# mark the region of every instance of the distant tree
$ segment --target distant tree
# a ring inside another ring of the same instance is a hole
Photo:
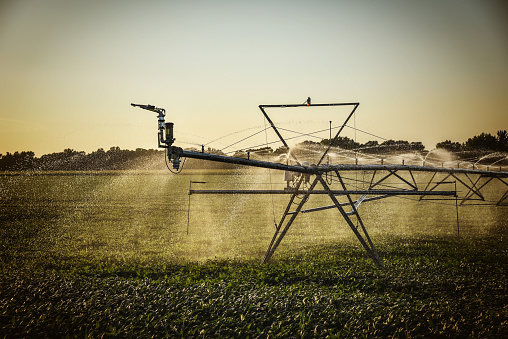
[[[285,146],[282,146],[278,147],[274,152],[273,150],[273,154],[277,155],[286,154],[288,152],[288,148],[285,147]]]
[[[497,133],[497,134],[498,149],[501,151],[508,151],[508,132],[505,130],[499,130]]]
[[[356,149],[361,145],[352,139],[347,137],[342,137],[338,136],[336,140],[332,139],[325,139],[321,140],[321,144],[326,146],[330,145],[330,142],[332,142],[332,146],[350,150]]]
[[[422,142],[411,142],[409,145],[409,150],[416,151],[422,151],[426,148],[425,147]]]
[[[489,133],[481,133],[481,134],[468,139],[465,143],[464,146],[467,148],[477,150],[497,150],[498,148],[498,142],[497,138],[493,136]]]
[[[4,155],[0,155],[0,170],[9,170],[14,171],[29,170],[34,168],[35,164],[35,153],[30,151],[26,152],[24,151],[22,152],[16,152],[12,154],[8,152]]]
[[[390,140],[386,140],[381,143],[380,146],[384,151],[394,151],[397,144],[397,143],[395,140],[391,139]]]
[[[218,149],[216,149],[208,147],[206,152],[211,154],[224,155],[225,155],[225,153]]]
[[[410,150],[410,145],[408,141],[400,140],[396,141],[391,139],[383,142],[382,142],[380,146],[386,151],[389,152],[402,151],[406,151]]]
[[[363,147],[375,147],[379,146],[379,145],[378,141],[370,141],[366,142],[364,145],[363,143]]]
[[[458,142],[453,142],[450,140],[445,140],[445,141],[437,143],[435,148],[439,148],[444,149],[453,152],[459,152],[462,150],[463,146]]]
[[[308,140],[306,140],[302,142],[297,145],[304,146],[312,146],[321,145],[321,142],[317,142]]]
[[[371,153],[377,153],[379,150],[379,145],[378,141],[369,141],[364,144],[360,146],[360,148],[362,152]]]
[[[72,156],[77,154],[80,153],[72,149],[68,148],[66,149],[64,149],[63,153],[68,156]]]

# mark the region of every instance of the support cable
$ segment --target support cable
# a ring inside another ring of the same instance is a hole
[[[279,129],[285,131],[293,133],[298,134],[297,136],[289,137],[284,140],[290,140],[298,138],[303,136],[307,136],[315,138],[321,138],[313,134],[315,134],[327,131],[327,129],[321,130],[316,131],[308,133],[304,133],[283,128],[279,127]],[[227,154],[234,153],[238,151],[243,151],[251,148],[255,148],[263,146],[267,146],[281,142],[279,139],[275,141],[265,142],[264,144],[260,144],[244,148],[242,148],[232,151],[224,152]],[[221,149],[221,151],[249,138],[258,134],[264,131],[270,127],[265,127],[265,129],[257,132],[252,135],[245,138],[232,144]],[[344,127],[355,128],[350,126],[344,125],[339,126],[331,128],[336,129],[340,127]],[[359,130],[359,131],[370,135],[375,136],[375,135]],[[389,140],[384,138],[377,137],[384,140]],[[211,142],[207,144],[206,145],[210,144]],[[222,138],[217,139],[218,140]]]
[[[358,143],[357,142],[357,138],[356,119],[356,115],[355,113],[353,117],[354,129],[354,137],[355,147]],[[355,207],[352,204],[352,211],[355,212],[356,216],[356,226],[358,229],[360,219]],[[358,164],[357,151],[355,148],[355,164]],[[355,171],[355,178],[357,182],[358,180],[358,171]],[[340,180],[342,185],[345,187],[345,185],[340,177],[338,177]],[[351,201],[349,194],[348,197],[351,203],[352,203],[352,199]]]
[[[187,235],[189,234],[190,218],[191,199],[191,194],[188,194],[189,197],[188,202],[188,210],[187,227]],[[189,193],[192,187],[192,181],[190,181],[189,188]]]
[[[277,228],[277,224],[276,220],[275,215],[274,198],[272,193],[271,195],[272,207],[273,220],[275,228]],[[264,121],[265,129],[264,127],[266,145],[268,145],[268,140],[266,122],[266,118],[265,116]],[[268,169],[269,173],[270,187],[270,189],[273,189],[271,172],[272,173],[271,169]],[[267,161],[270,161],[268,151],[266,155]]]
[[[460,235],[459,230],[460,230],[459,223],[459,217],[458,200],[458,196],[456,193],[455,198],[456,213],[457,225],[457,238],[460,239]],[[456,181],[454,182],[455,186],[455,191],[457,192],[456,186]]]
[[[264,130],[266,133],[267,128],[266,125],[264,129],[253,134],[229,145],[221,149],[222,152],[225,149],[237,144],[250,138],[258,134],[263,132]]]
[[[203,144],[199,144],[201,147],[201,145],[206,146],[217,141],[232,135],[236,134],[249,130],[261,127],[262,126],[255,126],[253,127],[247,128],[230,133],[226,135],[224,135],[220,137],[208,142],[209,143]]]

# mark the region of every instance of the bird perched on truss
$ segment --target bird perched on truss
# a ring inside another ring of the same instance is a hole
[[[305,102],[303,103],[308,105],[306,106],[310,106],[311,104],[311,99],[309,96]]]

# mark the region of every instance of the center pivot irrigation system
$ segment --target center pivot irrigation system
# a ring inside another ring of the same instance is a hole
[[[358,211],[360,204],[394,196],[417,196],[419,200],[455,200],[455,206],[466,204],[508,206],[508,172],[500,171],[483,170],[472,168],[449,168],[413,165],[375,164],[329,164],[324,161],[331,148],[336,144],[339,136],[358,108],[359,103],[336,103],[312,104],[310,98],[303,104],[269,105],[259,105],[260,110],[290,155],[292,164],[258,160],[206,153],[203,146],[202,152],[183,149],[174,145],[173,123],[165,121],[165,109],[149,105],[130,104],[158,114],[158,147],[166,149],[166,161],[169,169],[168,161],[177,173],[181,168],[181,159],[190,158],[271,169],[283,171],[287,186],[282,190],[193,190],[191,186],[188,194],[285,194],[289,196],[289,202],[276,228],[275,232],[263,259],[263,263],[268,262],[295,220],[300,213],[307,213],[336,208],[351,229],[374,262],[379,267],[383,267],[382,261],[370,237]],[[325,106],[344,106],[352,108],[316,164],[300,161],[289,151],[290,147],[266,112],[267,108],[301,107],[305,109]],[[330,199],[329,205],[305,209],[303,207],[313,194],[327,195]],[[492,187],[494,182],[502,186],[494,198],[485,198],[487,186]],[[358,181],[347,176],[358,171],[363,172],[364,178],[363,183],[368,183],[367,188],[359,186]],[[426,171],[431,178],[422,183],[417,183],[413,174]],[[332,186],[339,187],[332,190]]]

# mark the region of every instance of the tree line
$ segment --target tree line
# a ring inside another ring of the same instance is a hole
[[[130,150],[123,150],[116,146],[106,151],[101,148],[88,154],[83,151],[78,151],[68,148],[62,152],[47,154],[40,157],[36,157],[33,151],[8,153],[6,155],[0,154],[0,170],[17,171],[33,170],[44,171],[62,171],[85,170],[123,170],[136,168],[139,169],[152,169],[154,166],[162,168],[164,166],[164,152],[160,150],[147,150],[139,148],[134,151]],[[160,157],[160,166],[153,165],[151,160],[155,157]]]
[[[447,140],[436,144],[436,148],[440,148],[445,149],[449,151],[455,152],[474,151],[491,151],[508,152],[508,132],[505,130],[499,130],[495,136],[488,133],[483,133],[468,139],[465,143],[454,142]]]
[[[392,153],[414,151],[423,152],[425,148],[422,142],[410,142],[403,140],[387,140],[380,143],[377,141],[369,141],[364,144],[359,143],[348,137],[341,137],[339,136],[331,146],[353,151],[358,151],[371,154]],[[274,150],[270,147],[263,147],[261,148],[244,150],[235,152],[233,156],[247,158],[249,154],[262,155],[279,155],[287,153],[287,149],[284,147],[280,147]],[[330,139],[323,139],[318,142],[306,140],[296,145],[298,147],[305,148],[320,149],[324,151],[330,144]]]
[[[28,170],[47,171],[68,171],[89,170],[93,171],[108,170],[151,169],[161,169],[165,168],[164,157],[164,150],[145,149],[139,148],[135,150],[123,150],[116,146],[106,151],[100,147],[97,151],[89,153],[68,148],[62,152],[47,154],[37,158],[34,152],[28,151],[0,154],[0,171],[24,171]],[[495,151],[508,152],[508,134],[506,130],[499,130],[495,136],[488,133],[482,133],[469,139],[463,143],[454,142],[447,140],[436,144],[436,148],[441,148],[456,153],[460,159],[460,153],[471,152],[478,154]],[[380,143],[376,141],[369,141],[363,144],[359,143],[348,137],[338,137],[332,146],[365,153],[378,154],[409,152],[424,152],[424,145],[420,142],[410,142],[403,140],[386,140]],[[258,155],[277,155],[284,154],[288,151],[283,147],[274,150],[270,147],[255,148],[236,152],[233,156],[238,157],[248,157]],[[325,149],[330,143],[330,139],[324,139],[318,142],[305,141],[297,145],[303,148],[309,147]],[[195,160],[187,164],[192,168],[208,168],[211,166],[203,165],[203,161]],[[223,154],[220,150],[208,148],[206,153]]]

